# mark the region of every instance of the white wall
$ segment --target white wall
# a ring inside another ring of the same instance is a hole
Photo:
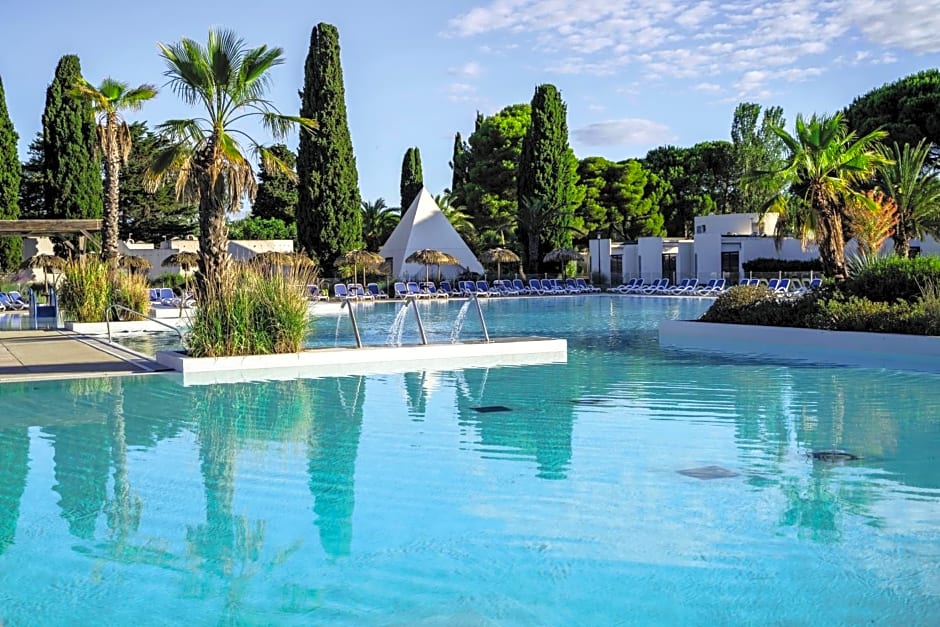
[[[741,235],[773,235],[778,216],[776,213],[767,213],[762,217],[757,213],[739,213],[735,214],[720,214],[694,217],[695,235],[704,234],[711,234],[726,235],[730,234]]]

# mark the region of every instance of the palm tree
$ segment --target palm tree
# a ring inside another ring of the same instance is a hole
[[[158,130],[168,138],[170,145],[158,154],[147,173],[150,188],[156,188],[167,174],[175,173],[179,198],[198,202],[200,231],[199,236],[200,291],[205,294],[208,286],[221,286],[228,265],[226,213],[237,211],[244,197],[252,199],[256,190],[256,183],[252,167],[239,142],[239,138],[251,145],[252,153],[260,156],[266,168],[279,171],[296,180],[293,170],[270,150],[262,146],[236,125],[247,118],[257,117],[275,139],[283,139],[297,126],[308,129],[316,128],[315,122],[301,117],[281,115],[264,96],[270,82],[270,69],[284,62],[281,49],[264,45],[249,49],[233,31],[210,29],[206,46],[186,38],[173,45],[159,44],[160,53],[166,62],[168,83],[185,103],[205,107],[204,117],[170,120],[158,126]]]
[[[361,201],[363,232],[366,250],[375,251],[379,250],[400,220],[400,215],[397,209],[389,208],[384,199],[380,197],[373,202]]]
[[[442,212],[457,232],[468,244],[472,245],[476,234],[476,230],[469,215],[464,211],[465,207],[452,204],[452,195],[445,193],[434,197],[436,203]]]
[[[901,257],[909,257],[910,239],[922,238],[927,234],[937,237],[940,233],[940,172],[928,165],[932,146],[930,142],[923,140],[913,147],[906,143],[901,149],[896,142],[891,149],[882,145],[881,152],[887,163],[877,169],[876,183],[879,189],[897,204],[897,221],[893,236],[895,253]]]
[[[104,177],[105,195],[102,237],[102,258],[116,268],[118,258],[120,169],[127,161],[132,145],[132,135],[121,112],[139,110],[144,102],[156,96],[158,90],[153,85],[143,84],[131,90],[127,84],[108,77],[96,88],[81,77],[72,92],[73,96],[87,101],[95,112],[98,124],[97,129],[98,141],[104,160]]]
[[[781,138],[789,152],[786,165],[778,172],[787,188],[776,196],[775,203],[782,213],[787,201],[787,194],[794,196],[805,213],[795,222],[805,239],[808,229],[813,232],[819,251],[824,273],[837,279],[845,278],[844,239],[842,224],[846,204],[871,202],[859,189],[860,184],[870,179],[878,166],[888,161],[877,149],[877,142],[887,134],[881,130],[857,138],[854,131],[849,131],[842,114],[838,113],[832,116],[815,114],[807,121],[799,114],[796,119],[796,136],[791,135],[780,127],[771,128]]]

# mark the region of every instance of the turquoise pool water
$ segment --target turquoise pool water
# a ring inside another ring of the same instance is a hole
[[[175,375],[0,385],[0,620],[4,625],[321,624],[379,625],[848,624],[932,625],[940,621],[940,432],[934,399],[940,376],[897,371],[799,366],[661,352],[654,332],[658,319],[695,317],[708,303],[691,300],[602,297],[500,300],[484,305],[492,334],[535,332],[569,338],[568,364],[183,388]],[[461,304],[429,304],[425,320],[445,332]],[[840,448],[861,458],[848,463],[813,462],[808,452]],[[376,337],[388,332],[394,307],[374,306]],[[318,335],[334,335],[335,316],[318,319]],[[678,472],[715,466],[712,470],[704,480]]]

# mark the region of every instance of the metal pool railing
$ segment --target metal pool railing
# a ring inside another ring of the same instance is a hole
[[[112,304],[107,307],[105,319],[109,344],[113,342],[110,324],[112,311],[125,311],[134,314],[171,330],[179,336],[181,345],[183,342],[183,336],[180,330],[177,328],[140,312],[119,304]]]

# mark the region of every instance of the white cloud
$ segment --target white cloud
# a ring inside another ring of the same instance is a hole
[[[722,87],[718,83],[702,82],[693,86],[692,89],[699,91],[710,93],[718,93],[722,91]]]
[[[470,84],[464,83],[451,83],[446,88],[447,98],[452,102],[473,102],[477,100],[477,94],[476,87]]]
[[[476,78],[480,76],[482,72],[480,64],[474,61],[470,61],[461,66],[451,68],[447,71],[450,75],[467,78]]]
[[[650,120],[629,118],[628,119],[612,120],[590,124],[573,131],[574,138],[579,142],[587,146],[642,146],[659,144],[676,140],[675,136],[667,126]]]
[[[844,21],[858,29],[868,39],[874,43],[922,53],[931,53],[940,52],[940,39],[937,34],[940,29],[940,8],[935,0],[854,0],[845,3],[841,16]]]
[[[817,76],[826,68],[848,63],[862,66],[895,61],[894,48],[922,52],[940,52],[940,0],[790,0],[781,3],[762,0],[499,0],[478,0],[479,4],[449,21],[449,34],[456,37],[487,36],[489,47],[503,49],[512,45],[535,51],[542,69],[556,73],[614,76],[636,73],[637,78],[681,79],[696,85],[714,85],[726,92],[737,91],[745,95],[767,94],[772,81],[796,81]]]

